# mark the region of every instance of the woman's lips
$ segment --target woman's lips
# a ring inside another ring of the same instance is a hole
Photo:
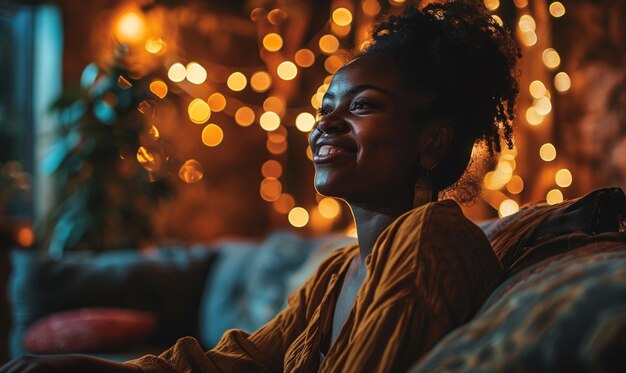
[[[330,145],[322,145],[317,148],[316,153],[313,158],[314,163],[326,163],[345,158],[352,157],[355,153],[354,151],[341,147]]]

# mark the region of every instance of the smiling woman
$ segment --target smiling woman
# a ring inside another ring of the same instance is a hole
[[[359,243],[339,250],[326,259],[312,278],[289,298],[289,305],[270,322],[251,335],[238,329],[227,332],[215,348],[205,352],[194,338],[185,337],[159,356],[148,355],[121,365],[76,357],[58,361],[66,371],[105,371],[182,372],[186,371],[225,372],[398,372],[405,371],[448,333],[472,317],[502,276],[502,269],[483,232],[465,217],[454,200],[437,201],[439,192],[455,184],[467,167],[474,144],[483,141],[492,153],[499,151],[501,138],[512,147],[511,124],[514,102],[518,90],[513,71],[519,54],[509,34],[488,14],[481,1],[460,0],[428,5],[420,10],[411,8],[374,28],[372,44],[336,73],[323,99],[318,123],[309,137],[316,171],[315,185],[320,194],[345,200],[353,211]],[[54,361],[43,358],[16,362],[0,371],[11,372],[27,367],[42,371]]]

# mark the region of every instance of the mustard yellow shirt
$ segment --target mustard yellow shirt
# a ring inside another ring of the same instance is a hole
[[[372,252],[366,261],[367,275],[358,293],[350,314],[335,343],[330,348],[320,366],[320,343],[331,334],[334,306],[341,289],[341,280],[350,262],[360,252],[356,244],[337,251],[324,261],[314,276],[289,298],[288,306],[271,321],[252,334],[237,330],[228,330],[214,349],[205,352],[194,338],[185,337],[159,356],[150,355],[128,362],[139,367],[145,372],[395,372],[404,372],[430,349],[447,333],[472,317],[501,278],[502,268],[482,231],[465,217],[456,202],[447,200],[421,206],[399,217],[380,235]]]

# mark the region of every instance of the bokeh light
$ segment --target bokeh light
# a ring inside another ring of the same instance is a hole
[[[293,197],[289,194],[285,193],[283,193],[273,202],[273,206],[276,211],[282,214],[288,214],[291,209],[295,207],[295,201]]]
[[[526,111],[526,115],[525,116],[526,120],[530,125],[535,126],[539,125],[543,122],[544,118],[545,117],[539,114],[538,114],[536,109],[534,106],[530,106]]]
[[[130,11],[123,14],[117,21],[115,29],[115,36],[122,44],[134,44],[144,39],[146,31],[146,26],[143,18],[137,11]]]
[[[210,147],[214,147],[218,145],[222,142],[224,136],[223,131],[218,125],[212,123],[204,127],[201,135],[202,141],[206,146]]]
[[[381,12],[381,7],[379,1],[377,0],[364,0],[361,5],[363,12],[364,13],[369,16],[374,16]]]
[[[347,26],[351,24],[353,19],[352,14],[348,9],[341,7],[336,9],[335,9],[332,14],[332,18],[333,22],[339,26]]]
[[[144,46],[146,50],[150,53],[155,54],[160,54],[164,52],[165,52],[166,47],[166,43],[160,38],[151,38],[147,39]]]
[[[552,189],[547,193],[546,198],[546,202],[550,205],[552,205],[563,202],[564,198],[562,193],[560,190],[556,189]]]
[[[546,67],[553,69],[559,66],[561,61],[560,57],[558,53],[555,49],[551,48],[548,48],[543,51],[542,55],[542,59]]]
[[[189,62],[186,67],[186,77],[188,81],[194,84],[201,84],[205,82],[207,77],[207,73],[205,69],[199,63],[195,62]]]
[[[239,72],[232,72],[234,73],[230,74],[227,80],[227,85],[231,90],[236,91],[236,92],[241,91],[246,87],[247,83],[247,79],[243,73]]]
[[[336,200],[332,198],[326,197],[319,201],[318,206],[318,210],[321,216],[327,219],[332,219],[338,216],[341,210],[340,204]]]
[[[150,91],[158,97],[162,99],[163,98],[167,95],[168,91],[168,87],[166,83],[160,80],[153,80],[149,85],[149,87]]]
[[[267,177],[262,180],[260,187],[260,194],[262,198],[266,201],[270,202],[275,201],[279,198],[282,192],[282,185],[280,181],[276,178],[272,177]]]
[[[267,111],[262,114],[259,119],[259,123],[261,127],[262,128],[267,131],[272,131],[277,129],[280,125],[280,118],[278,114],[274,112],[270,111]]]
[[[289,211],[288,215],[288,219],[291,225],[298,228],[306,226],[309,220],[309,215],[306,209],[299,207],[294,207]]]
[[[265,178],[270,177],[279,178],[282,174],[283,170],[282,166],[279,161],[273,160],[269,160],[264,162],[261,168],[261,172],[262,174]]]
[[[269,153],[276,155],[279,155],[285,153],[289,144],[285,141],[279,143],[275,142],[274,142],[268,139],[266,142],[266,147]]]
[[[178,175],[180,179],[181,179],[186,183],[190,184],[195,183],[199,181],[203,178],[203,169],[201,165],[197,160],[193,159],[189,159],[180,167]]]
[[[507,183],[506,187],[508,192],[512,194],[518,194],[522,192],[524,188],[524,183],[522,178],[518,175],[514,175],[508,183]]]
[[[271,84],[271,76],[267,72],[263,71],[257,71],[251,76],[250,83],[251,88],[256,92],[265,92],[270,88]]]
[[[297,71],[297,67],[293,62],[289,61],[283,61],[278,65],[277,69],[277,73],[280,78],[284,80],[290,80],[294,79],[297,75],[298,69]]]
[[[540,151],[540,156],[542,160],[548,162],[554,160],[556,157],[556,148],[550,143],[546,143],[541,146]]]
[[[255,114],[253,110],[249,107],[245,106],[242,106],[236,111],[235,116],[235,120],[237,124],[243,127],[245,127],[249,126],[254,122],[255,118]]]
[[[529,86],[529,91],[532,97],[537,98],[545,97],[547,90],[545,86],[544,83],[538,80],[534,80]]]
[[[224,96],[220,93],[218,92],[214,92],[216,93],[211,94],[207,100],[207,102],[212,112],[219,112],[223,110],[226,106],[226,100]]]
[[[263,38],[262,43],[265,49],[266,49],[271,52],[275,52],[280,50],[282,48],[283,44],[283,40],[281,36],[279,34],[275,33],[269,33]]]
[[[172,64],[168,70],[168,77],[171,81],[176,82],[182,82],[186,77],[186,67],[181,63],[177,62],[177,63]]]
[[[296,64],[302,67],[308,67],[312,66],[315,62],[315,54],[310,50],[305,48],[298,50],[295,54],[294,59]]]
[[[334,55],[332,55],[327,58],[324,63],[325,68],[328,73],[333,74],[344,64],[344,59],[338,56]]]
[[[319,47],[322,52],[326,54],[330,54],[334,53],[338,49],[340,45],[339,41],[335,36],[330,34],[326,34],[321,37],[319,41]]]
[[[568,187],[572,184],[573,180],[573,178],[572,174],[568,169],[564,168],[559,170],[558,170],[555,175],[555,181],[558,186],[564,188]]]
[[[271,111],[277,113],[281,115],[285,112],[286,106],[286,104],[284,100],[279,97],[275,96],[270,96],[264,100],[263,105],[263,109],[266,111]]]
[[[188,113],[190,120],[194,123],[198,124],[202,124],[206,122],[210,118],[211,112],[210,108],[207,102],[201,99],[197,98],[192,100],[188,107]]]
[[[533,105],[534,106],[537,113],[538,114],[544,116],[548,115],[551,111],[552,107],[551,101],[546,97],[543,97],[536,99]]]
[[[483,0],[484,4],[487,9],[493,11],[499,8],[500,4],[500,1],[498,0]]]
[[[499,217],[505,217],[513,214],[518,212],[519,210],[519,206],[517,202],[511,199],[505,199],[505,200],[501,202],[499,206],[498,213]]]
[[[303,112],[297,115],[295,123],[296,124],[296,128],[302,132],[308,132],[312,130],[315,125],[315,118],[311,113],[305,112]]]
[[[162,160],[158,153],[154,153],[145,147],[141,145],[138,149],[136,156],[137,160],[147,171],[151,172],[156,171],[160,168]]]
[[[564,72],[560,72],[555,75],[554,80],[554,84],[556,89],[560,92],[564,92],[568,91],[571,87],[571,82],[570,78],[568,74]]]
[[[549,11],[552,16],[556,18],[562,17],[565,13],[565,9],[564,5],[560,2],[558,1],[554,1],[556,2],[551,3],[549,7]]]

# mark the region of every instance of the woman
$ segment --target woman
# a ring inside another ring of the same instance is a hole
[[[429,5],[420,11],[413,8],[375,27],[372,43],[334,75],[319,112],[319,123],[309,136],[316,171],[315,184],[319,193],[345,200],[352,209],[358,233],[358,244],[336,251],[320,267],[317,273],[289,299],[289,306],[273,320],[251,335],[239,330],[228,331],[214,349],[204,352],[194,338],[187,337],[159,356],[147,356],[121,365],[86,357],[28,358],[5,366],[0,372],[61,370],[65,371],[148,372],[219,371],[230,372],[281,371],[296,372],[335,371],[399,372],[407,370],[445,334],[471,318],[500,279],[502,269],[482,231],[463,216],[457,204],[449,200],[435,203],[439,192],[457,182],[466,169],[475,143],[483,139],[490,152],[499,151],[501,135],[510,147],[513,104],[518,91],[513,71],[519,53],[509,35],[493,20],[479,2],[453,2]]]

